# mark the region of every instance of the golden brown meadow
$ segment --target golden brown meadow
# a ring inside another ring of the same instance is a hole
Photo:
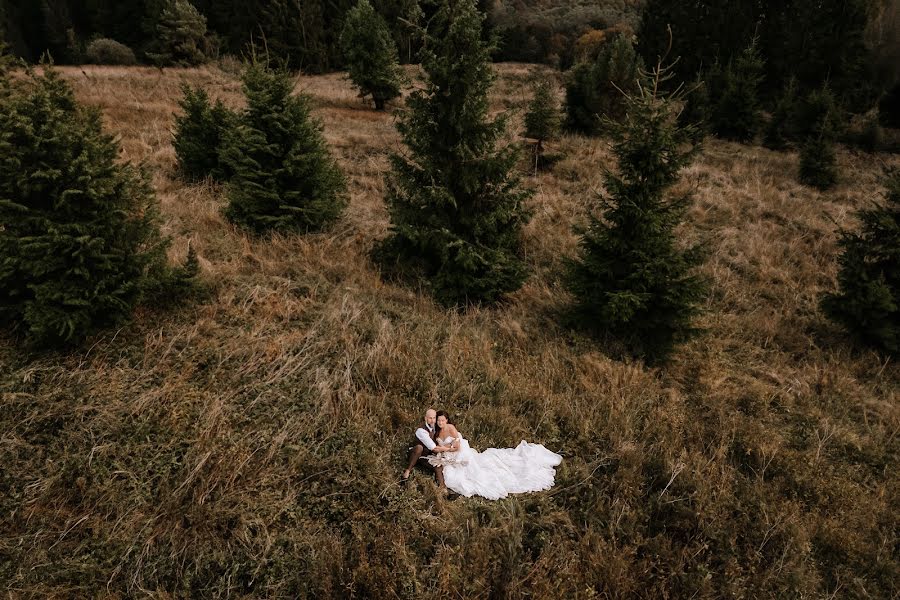
[[[183,259],[189,240],[198,251],[209,298],[168,313],[143,308],[131,324],[97,338],[79,352],[24,358],[9,339],[0,340],[0,582],[10,598],[138,597],[617,598],[890,598],[900,595],[898,544],[898,369],[895,363],[853,346],[819,311],[816,299],[835,284],[836,226],[854,226],[853,212],[877,197],[886,168],[898,158],[840,149],[841,184],[823,195],[796,183],[797,155],[711,140],[679,186],[696,198],[682,237],[707,242],[712,289],[701,324],[707,332],[682,348],[664,370],[608,358],[599,344],[560,327],[556,316],[568,300],[558,281],[563,257],[577,251],[573,226],[584,222],[612,157],[605,141],[565,136],[557,146],[566,156],[553,171],[525,179],[536,191],[524,244],[534,275],[505,305],[457,313],[442,310],[417,290],[383,282],[366,253],[388,226],[382,195],[388,153],[400,147],[393,116],[368,110],[340,74],[300,78],[349,181],[350,206],[334,229],[324,234],[252,239],[222,219],[223,189],[178,181],[170,135],[182,80],[203,85],[233,106],[239,103],[239,83],[222,69],[61,68],[81,101],[101,108],[108,130],[121,137],[123,159],[145,163],[158,194],[173,261]],[[564,454],[554,490],[495,502],[440,497],[426,473],[416,473],[406,488],[397,483],[411,431],[425,406],[449,409],[475,448],[513,445],[525,437]],[[519,107],[528,101],[528,65],[502,65],[494,96],[495,109]]]

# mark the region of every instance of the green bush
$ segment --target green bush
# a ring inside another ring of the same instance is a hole
[[[900,352],[900,172],[895,171],[888,183],[887,202],[858,213],[862,226],[859,232],[841,231],[838,282],[838,291],[824,296],[822,302],[823,311],[833,320],[841,324],[863,342],[889,354],[896,355]]]
[[[209,177],[217,181],[227,181],[232,173],[223,160],[223,146],[229,130],[235,126],[237,116],[218,100],[212,105],[207,94],[203,89],[184,85],[182,89],[184,95],[179,104],[184,112],[175,119],[174,147],[180,171],[185,178],[191,180],[198,180]]]
[[[112,137],[101,132],[100,112],[79,106],[67,84],[49,67],[40,78],[32,73],[30,83],[5,96],[0,104],[0,229],[0,322],[24,334],[28,341],[41,346],[78,342],[102,328],[124,321],[147,288],[160,288],[171,275],[165,264],[166,242],[159,233],[154,195],[147,180],[129,166],[117,163],[120,149]]]
[[[105,38],[100,38],[89,43],[85,51],[85,58],[88,63],[103,65],[135,65],[137,61],[133,51],[125,45],[111,39]]]

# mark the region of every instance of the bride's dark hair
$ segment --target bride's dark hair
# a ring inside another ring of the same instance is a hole
[[[453,424],[451,420],[450,415],[446,412],[442,410],[441,410],[436,413],[436,419],[442,416],[443,416],[447,419],[447,423],[449,424]]]

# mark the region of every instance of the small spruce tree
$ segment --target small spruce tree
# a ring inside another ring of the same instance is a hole
[[[593,61],[578,63],[568,74],[566,86],[566,126],[569,130],[590,135],[595,135],[601,132],[601,126],[605,117],[614,120],[621,119],[624,115],[626,104],[623,93],[631,93],[635,90],[639,72],[643,64],[628,37],[620,34],[613,41],[606,43]]]
[[[710,110],[710,102],[708,85],[702,78],[699,72],[696,79],[689,90],[685,95],[686,96],[683,107],[678,116],[678,121],[681,126],[694,126],[702,136],[708,133]]]
[[[758,97],[760,85],[763,79],[764,63],[758,51],[756,38],[742,53],[730,60],[723,73],[721,84],[713,100],[713,107],[711,117],[711,129],[717,136],[735,141],[746,142],[752,141],[760,127],[761,121],[760,103]]]
[[[31,79],[0,95],[0,224],[0,322],[24,334],[28,341],[41,346],[77,342],[103,328],[126,319],[146,288],[159,287],[169,273],[165,264],[166,241],[160,236],[153,193],[148,181],[130,166],[117,163],[119,148],[113,137],[102,133],[100,112],[79,106],[69,86],[46,64],[42,77],[29,72]]]
[[[237,116],[218,100],[212,105],[205,90],[184,85],[182,89],[184,95],[179,104],[183,112],[175,117],[174,147],[180,171],[187,180],[199,180],[209,177],[216,181],[225,182],[230,176],[230,170],[223,160],[223,144],[228,132],[235,124]]]
[[[836,102],[832,93],[827,85],[821,89],[810,92],[798,108],[794,127],[803,140],[800,151],[799,179],[803,183],[824,191],[834,186],[838,176],[834,145],[839,129],[840,119]]]
[[[823,296],[822,307],[828,317],[842,325],[863,342],[891,355],[900,355],[900,171],[895,171],[888,182],[887,202],[858,213],[862,226],[860,232],[842,231],[839,245],[842,251],[839,257],[838,291]]]
[[[204,63],[207,59],[203,51],[207,29],[206,19],[189,0],[169,0],[161,14],[157,27],[156,51],[147,53],[147,56],[160,65],[193,66]]]
[[[320,123],[311,114],[308,96],[292,94],[294,81],[287,71],[272,68],[255,58],[242,74],[243,88],[248,107],[239,115],[235,126],[227,130],[223,156],[225,165],[233,174],[229,185],[226,215],[231,221],[260,234],[269,230],[303,232],[323,229],[338,218],[346,204],[345,183],[336,161],[329,154]]]
[[[567,285],[575,300],[571,313],[572,323],[597,335],[610,335],[623,341],[631,350],[652,362],[666,360],[676,344],[696,333],[692,320],[705,293],[705,284],[694,271],[701,258],[698,248],[678,249],[674,230],[684,217],[689,201],[687,196],[669,196],[668,191],[699,149],[700,134],[695,127],[678,125],[674,113],[682,92],[665,93],[660,84],[669,77],[667,70],[658,65],[651,75],[646,75],[636,93],[626,97],[628,111],[624,122],[611,125],[619,168],[618,174],[607,171],[605,177],[609,197],[604,200],[602,217],[592,216],[588,228],[581,236],[579,257],[569,263]]]
[[[879,116],[881,124],[885,127],[900,129],[900,82],[893,85],[889,90],[887,90],[879,102]]]
[[[539,168],[541,162],[544,156],[544,142],[554,138],[558,135],[560,126],[560,115],[553,87],[548,82],[544,81],[535,86],[533,97],[524,119],[525,128],[524,133],[525,137],[535,140],[534,151],[534,158],[535,168]]]
[[[368,0],[359,0],[355,7],[348,11],[340,39],[341,48],[350,79],[358,89],[361,97],[372,95],[376,110],[383,110],[386,102],[399,96],[404,77],[398,63],[398,53],[395,43],[383,18],[377,13]]]
[[[521,252],[521,230],[529,215],[522,205],[531,192],[521,189],[515,170],[518,154],[516,145],[504,142],[508,116],[489,119],[488,91],[494,78],[490,61],[491,45],[481,38],[483,16],[477,10],[474,0],[443,1],[432,19],[422,53],[422,66],[426,76],[424,87],[411,93],[398,128],[409,153],[391,156],[392,172],[387,176],[388,194],[386,200],[391,220],[390,235],[376,246],[374,256],[387,273],[424,279],[433,295],[447,306],[494,301],[522,286],[527,271]]]
[[[771,118],[766,127],[763,142],[765,146],[773,150],[783,150],[787,148],[790,140],[796,139],[796,134],[792,128],[798,100],[796,79],[790,78],[776,104]]]

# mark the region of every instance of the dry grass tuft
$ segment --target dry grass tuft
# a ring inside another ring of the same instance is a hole
[[[124,159],[143,162],[154,178],[175,260],[193,243],[212,289],[208,301],[167,315],[146,309],[129,325],[72,354],[23,358],[10,340],[0,341],[0,581],[10,597],[243,597],[684,598],[894,598],[898,596],[898,368],[875,355],[853,348],[817,309],[817,297],[835,284],[835,225],[852,226],[852,212],[876,196],[883,170],[897,158],[839,153],[843,182],[825,195],[796,184],[797,156],[712,140],[680,186],[696,196],[683,237],[707,242],[713,291],[701,324],[708,330],[663,371],[611,360],[590,341],[560,328],[555,317],[567,300],[558,280],[562,257],[577,249],[572,226],[584,222],[611,156],[605,141],[566,136],[558,146],[567,156],[554,171],[526,178],[537,190],[525,246],[535,275],[504,306],[458,314],[442,310],[414,290],[383,283],[366,254],[388,225],[382,198],[388,153],[399,146],[391,114],[367,111],[341,75],[301,78],[350,184],[351,204],[330,234],[250,239],[222,220],[223,188],[186,185],[175,179],[170,132],[182,81],[204,85],[232,106],[239,105],[239,82],[219,69],[62,68],[82,101],[101,108],[108,129],[121,137]],[[399,487],[405,448],[419,414],[430,405],[449,409],[477,449],[534,440],[566,455],[553,491],[501,501],[445,500],[423,473]],[[525,105],[530,66],[502,66],[493,108]]]

